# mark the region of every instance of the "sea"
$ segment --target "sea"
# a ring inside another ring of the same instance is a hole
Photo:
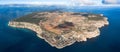
[[[0,52],[120,52],[120,6],[70,6],[72,7],[68,6],[66,7],[64,6],[0,6]],[[109,24],[110,25],[105,26],[101,28],[100,27],[100,32],[101,32],[99,36],[95,37],[96,38],[89,39],[85,42],[77,42],[73,44],[62,49],[58,49],[49,45],[49,44],[42,39],[36,36],[36,33],[31,30],[28,29],[16,28],[8,26],[8,22],[16,18],[18,18],[25,15],[35,12],[45,12],[48,11],[56,11],[73,12],[80,12],[87,13],[102,14],[106,17],[108,18]]]

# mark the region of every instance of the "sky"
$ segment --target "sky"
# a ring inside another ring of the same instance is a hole
[[[73,5],[109,5],[107,4],[112,5],[119,5],[120,4],[120,0],[0,0],[0,4],[60,4]]]
[[[102,1],[106,4],[120,4],[120,0],[104,0]]]

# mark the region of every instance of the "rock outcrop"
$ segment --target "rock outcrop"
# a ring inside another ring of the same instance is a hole
[[[87,41],[88,38],[92,38],[97,36],[101,33],[100,32],[99,28],[104,27],[102,26],[107,25],[110,23],[106,20],[108,19],[106,18],[102,15],[97,14],[81,13],[64,12],[63,12],[42,12],[38,13],[34,13],[34,14],[35,15],[31,14],[30,15],[15,19],[9,22],[9,26],[21,28],[25,28],[30,29],[36,32],[38,37],[42,38],[43,39],[47,42],[52,46],[60,49],[61,48],[68,46],[76,42]]]

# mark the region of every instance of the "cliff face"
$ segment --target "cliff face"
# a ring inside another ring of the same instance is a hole
[[[100,33],[99,28],[104,27],[102,26],[107,25],[109,24],[107,20],[108,19],[104,17],[104,16],[96,14],[79,13],[64,12],[40,12],[42,13],[37,13],[29,17],[22,17],[9,22],[9,26],[21,28],[25,28],[30,29],[36,32],[38,37],[42,38],[43,39],[47,42],[52,46],[60,49],[61,48],[68,46],[76,42],[87,41],[88,38],[92,38],[98,36]]]
[[[41,28],[39,28],[41,27],[35,24],[24,22],[9,22],[9,24],[8,25],[13,27],[22,28],[26,28],[34,31],[38,34],[41,34],[42,32]]]

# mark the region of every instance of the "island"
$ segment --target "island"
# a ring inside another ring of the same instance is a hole
[[[108,19],[104,16],[102,15],[104,14],[97,14],[87,13],[71,12],[64,12],[56,11],[54,12],[38,12],[30,14],[14,19],[10,21],[9,21],[8,25],[12,27],[22,28],[26,28],[36,32],[36,34],[39,38],[43,39],[47,42],[52,46],[57,48],[60,49],[73,44],[73,43],[78,42],[87,41],[87,39],[93,38],[98,36],[99,34],[100,36],[100,30],[98,29],[104,26],[109,24]]]

